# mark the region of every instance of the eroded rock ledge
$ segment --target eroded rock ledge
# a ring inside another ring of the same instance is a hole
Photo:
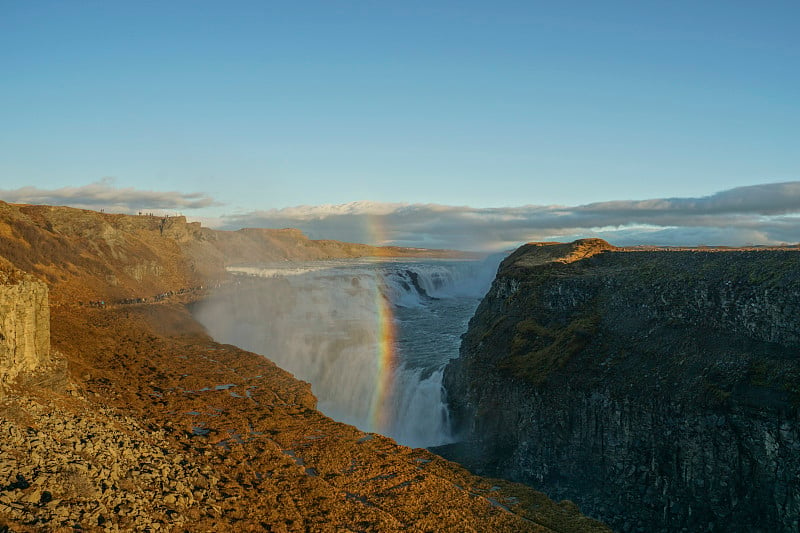
[[[617,250],[601,240],[587,240],[569,244],[533,244],[522,247],[504,262],[493,285],[470,324],[459,359],[452,361],[444,374],[449,403],[464,441],[441,451],[479,473],[525,482],[556,498],[572,498],[587,513],[625,531],[797,531],[800,514],[800,285],[800,253],[796,250]]]

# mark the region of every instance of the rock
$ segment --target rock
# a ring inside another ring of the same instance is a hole
[[[22,499],[23,502],[32,503],[39,503],[42,497],[42,491],[35,489],[27,493]]]
[[[800,437],[800,275],[798,250],[728,251],[634,251],[595,246],[576,261],[578,245],[527,245],[508,257],[470,324],[459,358],[448,363],[443,376],[453,420],[465,440],[441,451],[482,473],[527,483],[552,497],[572,499],[585,512],[623,530],[702,530],[724,517],[728,530],[795,531],[800,513],[800,456],[792,446]]]
[[[4,387],[15,381],[21,375],[34,373],[50,364],[50,324],[47,286],[30,275],[14,270],[0,272],[0,318],[0,365],[0,398],[2,397]]]

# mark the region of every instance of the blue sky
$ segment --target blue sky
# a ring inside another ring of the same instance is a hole
[[[54,192],[105,185],[117,191],[171,192],[177,198],[196,193],[209,200],[201,205],[176,201],[174,209],[210,220],[247,220],[247,215],[302,205],[344,204],[357,201],[497,208],[530,205],[580,206],[600,202],[670,198],[703,198],[729,189],[800,180],[800,2],[503,2],[276,2],[110,2],[106,1],[34,2],[0,0],[0,118],[0,199],[26,201],[19,190],[28,187]]]

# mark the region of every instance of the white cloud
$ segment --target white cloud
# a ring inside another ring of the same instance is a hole
[[[11,190],[0,190],[0,199],[7,202],[36,204],[63,205],[87,209],[104,209],[108,211],[133,213],[142,210],[170,210],[199,209],[220,204],[206,194],[200,193],[182,193],[174,191],[150,191],[131,188],[115,188],[113,178],[104,178],[98,182],[78,187],[66,187],[50,190],[29,186]]]
[[[10,202],[62,205],[131,213],[146,210],[176,211],[195,210],[194,220],[201,220],[205,225],[222,229],[297,227],[315,239],[331,239],[374,244],[489,251],[512,248],[526,241],[563,240],[594,236],[604,238],[615,244],[726,245],[797,243],[800,239],[800,181],[734,188],[701,198],[670,198],[600,202],[576,206],[538,205],[498,208],[480,208],[431,204],[356,202],[338,205],[298,206],[217,217],[204,217],[203,208],[221,205],[207,194],[152,191],[116,187],[110,178],[89,185],[48,190],[31,187],[0,191],[0,199]]]
[[[429,204],[404,204],[357,202],[341,205],[305,206],[254,212],[242,215],[223,217],[225,227],[299,227],[313,238],[411,246],[439,247],[472,250],[494,250],[513,247],[523,242],[595,236],[603,237],[616,244],[727,245],[795,243],[800,237],[800,181],[734,188],[701,198],[673,198],[593,203],[579,206],[527,206],[500,208],[478,208]]]

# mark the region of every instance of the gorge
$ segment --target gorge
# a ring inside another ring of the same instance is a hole
[[[503,260],[483,300],[496,263],[479,264],[451,252],[383,248],[308,239],[296,230],[213,231],[179,217],[111,215],[73,209],[0,203],[0,308],[3,312],[1,351],[0,444],[0,526],[13,531],[152,529],[318,531],[608,531],[598,518],[619,531],[794,531],[799,513],[800,286],[797,247],[737,250],[617,248],[598,240],[527,244]],[[441,333],[450,345],[425,366],[412,354],[438,351],[402,343],[427,342],[442,347]],[[387,333],[395,335],[395,360],[385,350]],[[446,316],[452,329],[435,326],[433,312]],[[436,452],[402,446],[381,433]],[[477,304],[457,355],[458,337]],[[339,368],[323,358],[353,360]]]
[[[77,530],[304,531],[609,531],[604,525],[581,514],[572,501],[555,502],[523,484],[478,477],[424,449],[402,446],[390,439],[331,419],[320,412],[310,386],[258,354],[215,341],[189,313],[188,307],[237,282],[226,269],[236,264],[363,258],[456,258],[452,252],[382,248],[331,241],[312,241],[296,230],[213,231],[179,217],[115,215],[61,207],[0,204],[0,302],[3,310],[2,393],[0,403],[0,530],[17,532]]]

